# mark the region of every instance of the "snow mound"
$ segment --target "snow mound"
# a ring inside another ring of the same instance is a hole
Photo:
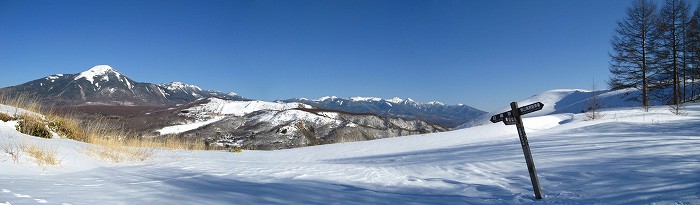
[[[34,115],[43,116],[34,112],[30,111],[24,109],[6,105],[0,104],[0,113],[3,113],[8,115],[17,117],[25,114],[32,115]]]

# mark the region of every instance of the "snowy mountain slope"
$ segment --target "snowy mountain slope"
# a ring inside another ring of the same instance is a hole
[[[321,108],[328,109],[338,110],[355,113],[370,113],[386,117],[398,117],[412,119],[418,119],[442,126],[447,128],[451,128],[460,125],[465,122],[486,112],[477,109],[463,104],[453,105],[449,105],[439,102],[419,103],[409,98],[407,99],[396,98],[390,99],[385,99],[373,97],[352,97],[348,99],[340,98],[333,96],[327,96],[316,100],[312,100],[303,98],[299,98],[284,100],[279,102],[298,102]]]
[[[523,100],[517,102],[519,106],[522,106],[538,102],[542,102],[544,106],[542,110],[532,113],[526,115],[525,118],[546,115],[564,113],[581,113],[585,111],[590,104],[590,99],[594,94],[598,94],[597,98],[600,104],[600,109],[627,107],[641,107],[641,102],[636,100],[639,95],[639,91],[635,89],[625,89],[613,91],[608,90],[598,91],[591,91],[576,89],[558,89],[544,92],[533,96],[527,99]],[[509,104],[505,104],[503,108],[484,114],[469,121],[464,124],[460,125],[457,129],[481,125],[490,123],[490,117],[496,114],[508,111],[511,109]],[[660,102],[655,103],[660,105]]]
[[[187,137],[198,137],[205,136],[207,140],[214,141],[223,146],[242,146],[248,149],[280,149],[342,142],[368,140],[417,134],[445,131],[446,129],[423,121],[397,118],[382,117],[370,114],[356,114],[333,110],[314,108],[308,105],[294,102],[290,103],[257,101],[235,101],[213,98],[197,103],[191,107],[179,110],[178,116],[193,120],[185,120],[183,124],[178,124],[164,127],[155,131],[161,134],[176,134]]]
[[[156,84],[136,82],[108,65],[98,65],[86,71],[75,74],[58,74],[49,76],[18,85],[0,89],[1,93],[9,95],[29,94],[39,97],[44,101],[52,105],[61,106],[90,105],[125,105],[129,106],[140,105],[166,105],[188,103],[200,98],[204,98],[216,96],[221,98],[243,100],[243,97],[233,94],[228,94],[211,90],[207,91],[195,86],[177,82],[162,84]]]
[[[311,108],[311,106],[299,103],[279,103],[275,102],[255,101],[233,101],[215,98],[210,98],[208,103],[188,109],[190,111],[195,112],[217,114],[240,116],[243,116],[250,113],[262,110],[284,110],[296,108]]]
[[[272,110],[277,111],[286,110],[294,108],[310,108],[310,106],[298,103],[280,103],[260,101],[233,101],[216,98],[209,98],[206,103],[189,108],[182,111],[187,115],[196,118],[196,122],[179,125],[175,125],[166,127],[156,131],[162,135],[169,134],[176,134],[189,131],[214,123],[223,119],[225,115],[229,115],[239,117],[255,112],[265,110]]]
[[[604,118],[594,121],[584,121],[582,114],[560,114],[527,118],[525,124],[529,129],[530,144],[545,198],[539,201],[534,198],[515,128],[501,124],[491,124],[441,133],[272,151],[245,151],[239,154],[217,151],[180,151],[158,150],[155,157],[144,162],[125,164],[110,164],[85,157],[79,150],[85,144],[63,139],[48,140],[21,135],[0,121],[0,143],[30,141],[57,148],[62,164],[42,170],[25,157],[15,164],[4,152],[0,152],[0,203],[13,204],[229,204],[699,204],[700,199],[698,178],[700,171],[700,118],[700,103],[686,106],[687,116],[671,115],[666,107],[654,107],[648,114],[635,108],[617,108],[603,111]]]

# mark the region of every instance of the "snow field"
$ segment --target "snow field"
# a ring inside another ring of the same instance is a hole
[[[62,161],[60,166],[42,169],[29,162],[14,163],[0,152],[0,201],[12,204],[37,204],[39,199],[51,204],[271,204],[653,204],[700,204],[700,120],[700,104],[688,104],[686,116],[671,115],[666,106],[655,107],[647,113],[638,108],[602,109],[603,118],[587,122],[584,115],[565,113],[525,118],[525,125],[545,199],[535,200],[515,127],[495,123],[448,132],[272,151],[245,151],[239,154],[217,151],[182,151],[158,150],[155,157],[144,162],[123,164],[113,164],[86,157],[78,151],[84,143],[60,139],[47,140],[20,134],[0,123],[0,141],[16,142],[24,140],[56,146]]]

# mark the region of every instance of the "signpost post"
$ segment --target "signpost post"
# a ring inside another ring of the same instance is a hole
[[[533,187],[534,192],[537,199],[542,199],[540,184],[537,176],[537,172],[534,163],[531,153],[528,141],[523,124],[521,116],[530,113],[537,111],[542,109],[544,105],[540,102],[535,103],[521,107],[518,107],[518,104],[515,102],[511,102],[511,110],[509,111],[492,116],[490,121],[494,123],[502,121],[506,125],[516,125],[517,130],[519,135],[521,144],[527,165]]]

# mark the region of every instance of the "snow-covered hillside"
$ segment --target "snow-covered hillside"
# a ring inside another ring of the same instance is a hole
[[[632,107],[641,107],[641,102],[635,99],[639,96],[639,90],[635,89],[625,89],[612,91],[610,90],[592,91],[576,89],[558,89],[544,92],[533,96],[527,99],[523,100],[517,102],[519,106],[522,106],[538,102],[542,102],[544,106],[542,110],[532,113],[526,115],[525,118],[554,114],[567,113],[583,113],[591,103],[590,99],[593,95],[597,95],[597,98],[600,105],[600,109]],[[510,106],[507,103],[503,108],[484,114],[476,118],[471,120],[457,128],[458,129],[492,123],[489,120],[491,116],[511,110]],[[662,104],[659,102],[653,102],[656,104]]]
[[[418,120],[382,117],[370,114],[357,114],[325,109],[315,108],[305,104],[295,102],[291,103],[256,101],[234,101],[211,98],[186,106],[174,111],[181,120],[180,124],[170,125],[156,130],[160,135],[173,134],[189,138],[198,137],[221,146],[228,146],[243,147],[247,149],[282,149],[342,142],[357,141],[445,131],[447,129]]]
[[[157,150],[152,158],[142,162],[114,164],[87,157],[83,151],[88,144],[65,139],[42,139],[17,133],[10,122],[0,122],[0,144],[5,146],[23,143],[32,143],[55,149],[61,161],[59,166],[39,167],[25,154],[15,163],[4,150],[0,150],[0,204],[171,204],[653,204],[700,204],[700,113],[700,104],[688,104],[685,116],[671,115],[666,106],[654,107],[647,114],[636,108],[604,109],[602,119],[586,122],[582,114],[561,113],[556,105],[541,112],[560,113],[530,117],[525,120],[531,147],[545,198],[535,201],[515,127],[501,124],[488,124],[449,132],[272,151],[244,151],[239,154],[221,151],[193,151]]]
[[[236,116],[240,117],[254,112],[264,110],[277,111],[288,110],[294,108],[310,108],[310,106],[299,103],[282,103],[259,101],[235,101],[216,98],[209,98],[206,103],[192,107],[186,110],[185,109],[186,115],[192,116],[197,119],[197,121],[185,124],[165,127],[157,131],[161,134],[173,134],[180,133],[196,129],[205,126],[223,119],[227,115]]]
[[[310,106],[299,103],[281,103],[261,101],[236,101],[224,100],[216,98],[210,98],[206,104],[189,109],[194,112],[216,114],[231,115],[238,116],[242,116],[256,111],[265,110],[283,110],[295,108],[311,108]]]

